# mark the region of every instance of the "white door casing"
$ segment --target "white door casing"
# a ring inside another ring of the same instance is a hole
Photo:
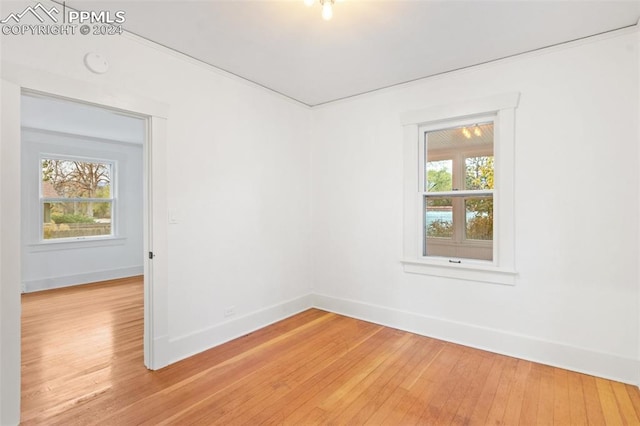
[[[165,366],[167,357],[162,343],[167,341],[168,328],[167,313],[167,279],[168,263],[167,252],[166,152],[168,107],[163,103],[126,93],[96,87],[89,84],[17,65],[3,63],[0,85],[0,221],[2,221],[0,251],[0,424],[18,424],[20,416],[20,314],[21,273],[20,258],[21,249],[20,220],[20,100],[22,89],[136,114],[147,117],[147,132],[144,149],[144,249],[144,362],[146,367],[153,370]],[[155,253],[154,259],[149,259],[148,252]]]

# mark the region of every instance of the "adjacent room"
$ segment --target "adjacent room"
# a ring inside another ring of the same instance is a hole
[[[24,92],[21,97],[21,151],[22,273],[22,284],[24,293],[139,275],[143,275],[143,145],[145,140],[146,124],[143,118],[131,116],[85,104]]]
[[[133,340],[134,347],[142,347],[142,337],[129,331],[133,324],[142,324],[143,224],[143,148],[146,137],[145,119],[90,105],[23,91],[21,98],[21,157],[22,307],[22,422],[29,422],[36,413],[52,414],[66,409],[72,402],[100,392],[96,387],[97,381],[109,375],[114,366],[112,359],[130,345],[127,339]],[[126,359],[134,355],[131,363],[142,366],[141,351],[127,351]]]
[[[629,424],[640,423],[640,5],[637,1],[333,1],[17,1],[0,5],[0,425],[31,424]]]

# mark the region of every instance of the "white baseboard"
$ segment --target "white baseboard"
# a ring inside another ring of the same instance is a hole
[[[276,322],[282,320],[313,307],[313,296],[310,294],[283,302],[219,324],[200,331],[166,341],[159,339],[158,346],[154,352],[157,357],[154,361],[154,367],[159,368],[186,358],[237,338]]]
[[[354,301],[313,294],[314,306],[320,309],[446,341],[565,369],[636,385],[640,383],[640,364],[638,360],[605,353],[536,338],[478,326],[472,324],[456,322]]]
[[[109,280],[129,277],[143,274],[143,265],[137,266],[78,274],[54,277],[44,279],[25,281],[22,284],[23,291],[27,293],[71,286]]]

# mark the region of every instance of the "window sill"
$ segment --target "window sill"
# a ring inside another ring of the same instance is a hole
[[[124,245],[126,241],[126,237],[109,237],[97,238],[92,238],[67,239],[56,241],[44,241],[27,245],[29,252],[38,252],[58,250],[81,249]]]
[[[465,280],[476,281],[505,285],[515,285],[515,279],[517,272],[513,270],[498,267],[490,265],[484,265],[475,263],[459,264],[445,263],[442,261],[430,260],[405,259],[401,261],[405,272]]]

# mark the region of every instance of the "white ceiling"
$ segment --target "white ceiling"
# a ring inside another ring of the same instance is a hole
[[[96,106],[36,94],[26,93],[21,97],[21,127],[53,131],[129,143],[143,144],[146,133],[146,123],[144,119],[132,116]]]
[[[640,19],[640,0],[563,1],[517,0],[426,1],[382,0],[375,1],[347,0],[335,4],[333,20],[325,21],[320,17],[320,6],[306,7],[302,0],[214,1],[69,0],[66,5],[85,10],[123,10],[127,13],[124,29],[254,82],[311,106],[498,59],[634,25]]]

